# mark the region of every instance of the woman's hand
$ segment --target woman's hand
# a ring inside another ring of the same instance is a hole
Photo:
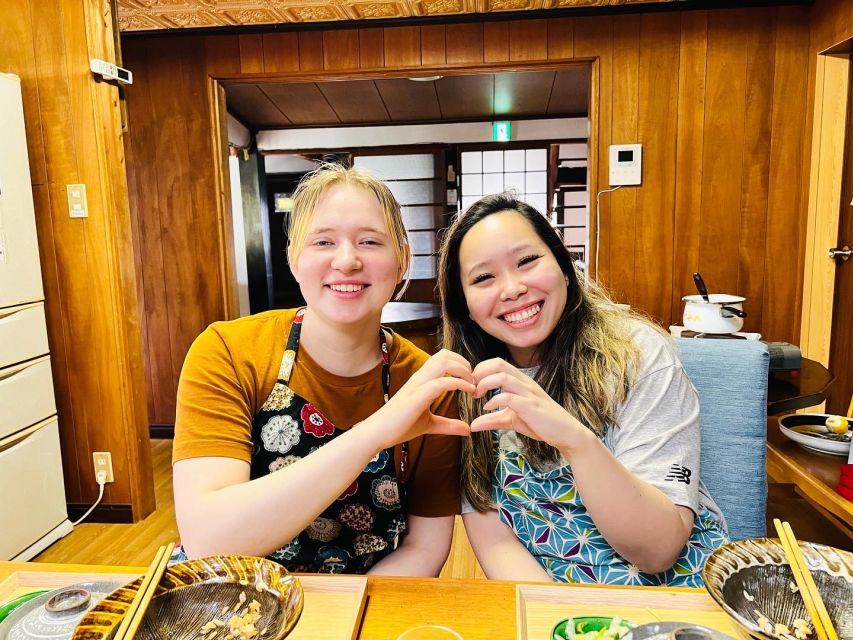
[[[470,435],[470,429],[466,422],[432,414],[430,405],[444,393],[459,391],[471,394],[475,392],[474,379],[470,364],[460,355],[444,349],[429,358],[382,408],[361,423],[358,429],[374,429],[381,448],[387,448],[426,433],[465,436]]]
[[[484,405],[484,410],[491,411],[475,419],[470,426],[472,432],[499,429],[511,429],[521,434],[544,442],[562,451],[569,451],[576,447],[588,437],[590,431],[549,396],[535,381],[501,358],[494,358],[480,363],[473,371],[477,386],[475,397],[482,397],[492,390],[499,388],[501,392],[497,394]]]

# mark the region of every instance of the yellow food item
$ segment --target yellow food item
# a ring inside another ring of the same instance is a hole
[[[232,617],[228,622],[229,629],[231,636],[237,640],[250,640],[259,634],[254,624],[261,618],[260,609],[260,603],[256,600],[252,600],[247,607],[242,610],[239,614]]]
[[[847,418],[840,416],[834,415],[826,418],[825,425],[831,433],[842,434],[847,432],[849,427]]]

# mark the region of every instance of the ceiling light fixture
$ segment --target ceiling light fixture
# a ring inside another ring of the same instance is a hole
[[[414,77],[407,78],[412,81],[419,82],[430,82],[442,79],[444,77],[441,75],[432,75],[434,76]]]

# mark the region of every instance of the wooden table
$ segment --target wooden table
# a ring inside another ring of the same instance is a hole
[[[847,530],[853,540],[853,503],[834,491],[839,479],[841,465],[845,463],[847,458],[808,451],[781,434],[778,417],[769,417],[768,422],[767,463],[767,472],[771,479],[776,482],[794,485],[797,492],[824,511],[825,515],[833,518],[842,530]]]
[[[405,629],[424,624],[446,625],[454,629],[466,640],[516,640],[519,636],[517,629],[516,593],[525,594],[521,599],[521,617],[528,617],[528,629],[539,624],[539,631],[530,634],[531,639],[547,640],[543,625],[550,628],[554,616],[566,617],[584,612],[602,615],[618,615],[624,611],[645,611],[637,622],[653,620],[648,615],[659,615],[661,619],[676,619],[713,626],[731,635],[736,634],[730,621],[703,589],[634,588],[563,585],[518,585],[512,582],[478,580],[430,579],[368,576],[367,602],[361,624],[356,637],[362,640],[393,640]],[[145,567],[112,567],[84,565],[0,562],[0,582],[16,571],[88,573],[121,573],[141,574]],[[541,612],[550,606],[554,612],[543,622]],[[568,604],[553,604],[554,593],[561,594],[558,600]]]

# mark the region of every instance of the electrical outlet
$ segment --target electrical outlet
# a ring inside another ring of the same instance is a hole
[[[111,456],[111,452],[93,452],[93,456],[96,479],[99,473],[104,472],[105,474],[105,482],[110,483],[114,482],[113,470]]]

